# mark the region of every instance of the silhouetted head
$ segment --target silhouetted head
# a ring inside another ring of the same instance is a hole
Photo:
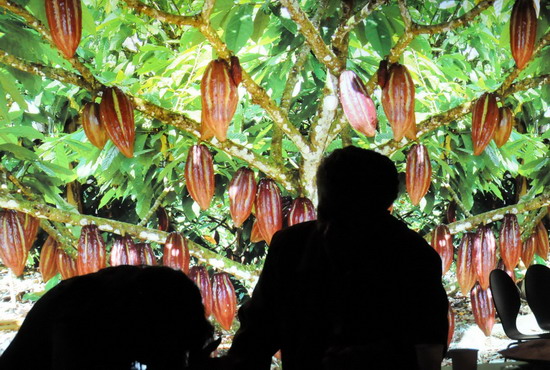
[[[340,219],[344,220],[354,217],[386,212],[397,197],[399,181],[396,167],[389,158],[373,151],[351,146],[341,149],[337,149],[322,161],[317,172],[318,202],[318,218],[323,221]]]

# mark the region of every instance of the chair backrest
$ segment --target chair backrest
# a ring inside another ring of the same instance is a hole
[[[550,326],[550,268],[539,264],[529,266],[525,276],[525,286],[527,301],[539,325],[542,329],[549,330]]]
[[[490,284],[492,295],[496,310],[500,318],[504,331],[509,338],[516,339],[517,335],[522,335],[517,328],[516,321],[521,306],[519,290],[509,275],[504,270],[496,269],[490,273]]]

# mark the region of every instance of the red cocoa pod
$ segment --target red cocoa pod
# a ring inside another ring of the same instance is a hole
[[[190,277],[195,283],[198,287],[201,293],[203,306],[204,306],[205,316],[208,317],[212,314],[213,294],[210,277],[207,269],[203,266],[193,266],[190,270]]]
[[[308,198],[304,197],[299,197],[294,200],[290,209],[288,217],[288,227],[296,224],[313,220],[316,220],[317,217],[315,208],[312,202]]]
[[[201,83],[202,118],[201,127],[201,139],[206,140],[213,136],[222,142],[226,140],[227,130],[236,110],[238,102],[238,93],[235,81],[239,79],[239,73],[240,67],[235,66],[232,73],[230,65],[223,59],[218,59],[210,62],[204,73]]]
[[[499,269],[505,271],[510,278],[511,278],[514,283],[516,282],[516,278],[515,274],[513,270],[507,269],[502,260],[500,260],[497,265],[497,269]]]
[[[102,100],[100,104],[100,114],[101,122],[111,140],[117,147],[123,155],[129,158],[133,157],[135,134],[135,127],[133,107],[131,102],[127,96],[117,87],[104,89]]]
[[[28,214],[21,212],[17,212],[21,220],[21,224],[22,224],[25,237],[25,243],[27,250],[31,249],[37,236],[40,223],[39,219]]]
[[[456,210],[457,204],[455,201],[451,201],[448,205],[446,211],[446,222],[447,224],[452,223],[456,221]]]
[[[80,238],[78,242],[77,268],[78,276],[95,272],[106,267],[106,250],[104,241],[96,225],[87,225],[82,227]]]
[[[449,303],[448,312],[448,330],[447,347],[450,347],[452,340],[455,328],[455,315],[450,304]]]
[[[147,243],[135,243],[135,247],[138,252],[139,257],[141,266],[142,265],[155,266],[157,265],[156,258],[153,252],[151,245]]]
[[[242,80],[242,70],[238,57],[234,56],[233,55],[230,59],[230,74],[234,83],[237,87],[239,86]]]
[[[164,246],[163,259],[163,265],[176,269],[182,270],[187,275],[189,271],[190,255],[188,245],[188,241],[182,233],[178,232],[173,232],[169,234]]]
[[[110,259],[110,266],[127,265],[141,265],[141,260],[139,252],[136,247],[135,244],[130,236],[116,236],[111,250]]]
[[[375,136],[378,122],[376,112],[376,108],[365,87],[361,79],[352,71],[343,71],[339,78],[340,100],[344,113],[348,121],[353,128],[366,136],[371,137]]]
[[[495,130],[493,139],[495,143],[499,148],[503,146],[508,140],[511,134],[515,119],[512,110],[508,107],[500,107],[499,110],[499,119]]]
[[[476,284],[470,294],[473,315],[477,325],[486,336],[490,336],[493,327],[495,323],[495,315],[496,313],[490,289],[484,289],[478,284]]]
[[[215,189],[214,174],[213,160],[210,152],[206,146],[201,144],[202,145],[194,145],[190,147],[184,173],[187,189],[190,195],[199,205],[202,210],[208,209],[214,194]]]
[[[45,6],[46,14],[52,38],[54,43],[61,52],[68,58],[73,57],[81,39],[82,25],[82,13],[80,0],[45,0]]]
[[[534,231],[535,239],[535,253],[546,261],[548,256],[549,250],[549,238],[548,233],[544,225],[541,220],[538,224]]]
[[[108,139],[108,135],[106,130],[104,126],[101,121],[100,114],[100,105],[96,103],[90,102],[85,105],[82,111],[81,117],[82,121],[82,125],[86,136],[91,143],[99,149],[103,149]]]
[[[490,273],[496,266],[497,261],[496,258],[496,241],[492,230],[488,225],[479,226],[474,238],[474,258],[476,269],[477,279],[480,284],[482,289],[486,289],[490,286],[489,277]]]
[[[2,210],[0,213],[0,258],[5,265],[17,276],[19,276],[23,273],[28,254],[28,249],[26,245],[26,239],[23,226],[19,212],[12,210]]]
[[[536,248],[536,234],[534,233],[531,235],[524,241],[521,255],[521,259],[526,267],[530,266],[533,260]]]
[[[39,265],[39,270],[44,281],[46,282],[56,275],[58,273],[57,262],[57,256],[56,252],[58,248],[56,240],[52,237],[48,236],[42,247],[40,254]]]
[[[78,275],[77,266],[77,261],[60,248],[57,248],[56,254],[57,260],[57,270],[61,273],[62,279],[67,279]]]
[[[388,61],[384,59],[382,60],[381,60],[379,64],[379,68],[377,72],[377,84],[382,88],[384,88],[388,78]]]
[[[434,230],[432,235],[431,244],[433,248],[437,251],[441,258],[442,262],[442,273],[445,274],[449,269],[452,263],[454,254],[454,250],[453,246],[452,237],[449,230],[447,226],[442,224],[437,226]]]
[[[283,226],[283,228],[284,228],[288,226],[288,218],[293,201],[292,197],[290,196],[283,196],[281,197],[282,205]]]
[[[411,76],[406,67],[398,63],[390,64],[388,74],[388,78],[382,92],[382,104],[389,123],[393,131],[395,141],[401,141],[404,135],[415,122],[414,103],[415,105],[415,87]]]
[[[234,224],[236,227],[240,227],[246,219],[250,216],[254,203],[257,189],[254,172],[250,169],[242,166],[234,175],[229,184],[228,188],[230,207],[230,214]]]
[[[213,299],[212,312],[215,318],[225,330],[230,330],[237,310],[237,303],[235,290],[227,273],[221,272],[223,273],[217,273],[212,276],[212,283]]]
[[[512,271],[516,267],[519,262],[522,250],[521,231],[515,214],[506,214],[501,225],[499,241],[500,251],[500,255],[503,261],[505,268]]]
[[[477,279],[477,274],[474,259],[475,261],[474,252],[474,241],[475,233],[465,233],[463,236],[459,246],[456,265],[456,275],[458,284],[463,295],[467,296],[467,295],[475,284]]]
[[[168,231],[170,224],[170,222],[168,214],[165,208],[161,206],[157,208],[156,213],[158,220],[158,229],[162,231]]]
[[[250,240],[253,243],[255,243],[263,241],[264,239],[258,225],[258,221],[256,220],[255,220],[252,227],[251,231]]]
[[[516,0],[513,7],[510,22],[510,38],[511,52],[514,59],[519,70],[523,69],[532,57],[533,52],[536,39],[537,27],[537,17],[533,0]]]
[[[432,169],[429,155],[425,146],[421,144],[414,144],[412,147],[407,156],[406,167],[406,188],[412,203],[418,205],[429,189],[431,182]]]
[[[474,150],[474,155],[480,155],[492,139],[499,121],[499,110],[497,104],[496,96],[492,93],[484,93],[476,102],[473,107],[472,114],[472,139]]]
[[[256,213],[256,220],[260,231],[264,240],[269,244],[274,233],[282,228],[282,203],[280,191],[274,180],[265,178],[259,182],[255,205]]]

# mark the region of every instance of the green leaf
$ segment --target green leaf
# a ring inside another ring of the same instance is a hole
[[[244,46],[253,33],[254,23],[252,19],[253,6],[249,4],[241,5],[229,21],[226,29],[225,40],[229,49],[236,53]]]
[[[15,79],[5,70],[0,70],[0,83],[2,87],[23,110],[27,109],[27,104],[25,100],[17,88],[17,83]]]
[[[261,36],[263,35],[264,31],[269,23],[270,19],[269,13],[265,12],[263,9],[259,9],[256,14],[255,19],[254,17],[253,31],[250,39],[257,43]]]
[[[34,128],[30,126],[15,126],[11,127],[6,127],[0,128],[0,135],[5,134],[10,134],[20,138],[26,138],[30,140],[38,139],[40,140],[44,140],[44,135],[40,132]]]
[[[19,145],[11,144],[7,143],[5,144],[1,144],[0,147],[0,152],[3,151],[7,151],[12,153],[16,158],[22,160],[35,161],[39,158],[38,157],[35,153]]]

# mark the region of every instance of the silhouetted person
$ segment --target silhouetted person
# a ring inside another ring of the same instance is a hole
[[[134,361],[147,365],[147,370],[172,370],[187,369],[190,362],[206,359],[210,352],[209,346],[214,330],[206,319],[199,291],[195,284],[181,272],[165,267],[116,266],[104,269],[92,274],[76,277],[63,281],[38,300],[28,314],[15,338],[0,359],[0,369],[5,370],[100,370],[129,370]]]
[[[447,298],[441,280],[441,260],[437,253],[417,234],[391,215],[388,210],[398,194],[398,177],[396,168],[389,158],[354,146],[335,151],[322,162],[317,173],[319,202],[318,220],[296,225],[278,232],[273,237],[261,276],[251,298],[239,311],[240,326],[228,355],[235,369],[268,370],[273,354],[281,348],[284,370],[329,369],[394,369],[407,370],[416,368],[415,344],[441,344],[441,352],[446,346],[448,326],[447,319]]]

